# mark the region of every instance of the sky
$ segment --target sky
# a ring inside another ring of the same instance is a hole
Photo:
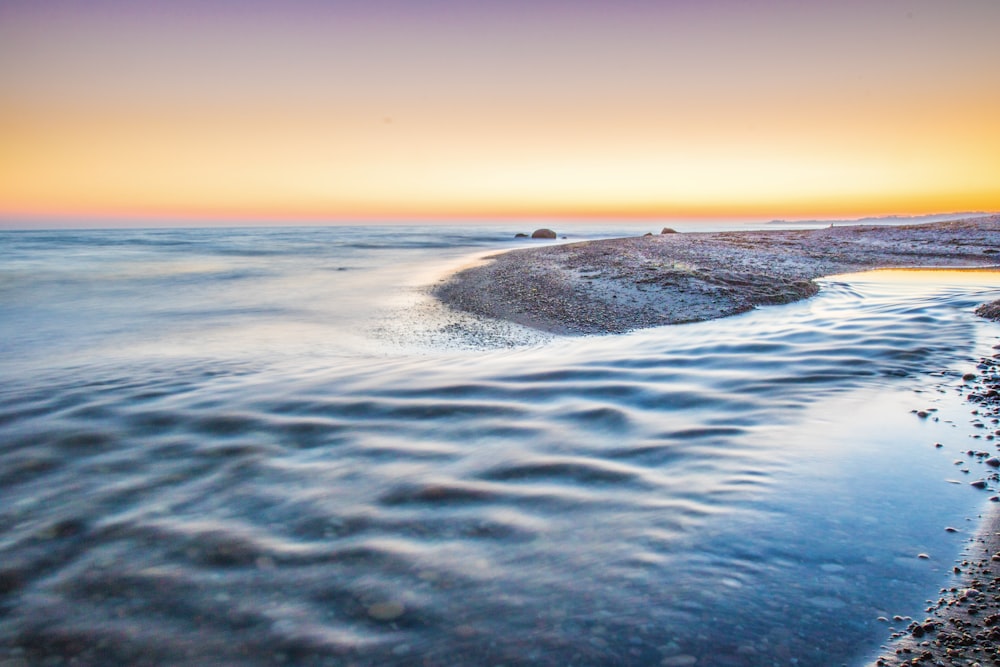
[[[660,0],[327,0],[0,0],[0,219],[51,218],[267,219],[292,221],[553,218],[830,218],[1000,210],[1000,3],[995,0],[682,1]]]

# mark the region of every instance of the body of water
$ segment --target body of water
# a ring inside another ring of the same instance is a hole
[[[988,272],[881,272],[827,278],[815,299],[720,320],[602,337],[561,338],[452,313],[428,296],[427,287],[477,256],[518,246],[511,226],[4,232],[0,237],[0,654],[9,664],[432,665],[855,665],[873,654],[891,631],[879,616],[923,616],[924,601],[944,585],[990,494],[968,486],[986,472],[969,450],[996,450],[985,429],[974,429],[962,379],[997,342],[997,326],[974,318],[972,308],[999,295],[1000,274]],[[572,227],[570,240],[623,234],[623,228]]]

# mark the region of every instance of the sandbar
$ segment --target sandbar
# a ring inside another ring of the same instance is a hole
[[[954,221],[915,225],[849,225],[807,230],[770,230],[664,234],[523,248],[491,256],[486,263],[456,273],[433,289],[435,296],[449,306],[474,315],[508,321],[547,332],[566,335],[623,333],[635,329],[713,319],[742,313],[759,306],[788,303],[814,295],[818,290],[814,278],[879,268],[924,267],[976,267],[1000,265],[1000,214]]]

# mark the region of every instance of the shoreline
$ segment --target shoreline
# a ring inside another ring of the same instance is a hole
[[[929,599],[923,620],[895,617],[892,622],[908,624],[903,628],[896,628],[866,667],[915,667],[921,665],[975,665],[1000,664],[1000,495],[992,495],[991,507],[980,515],[980,525],[952,570],[962,584],[939,589],[936,599]],[[1000,351],[981,359],[967,399],[989,443],[979,452],[968,451],[994,471],[984,475],[983,482],[1000,483],[1000,445],[994,443],[1000,441]],[[998,300],[977,308],[977,314],[987,319],[1000,322],[1000,315],[995,315],[1000,304]]]
[[[708,320],[739,314],[760,306],[788,303],[813,296],[818,290],[815,278],[882,268],[984,268],[1000,266],[1000,215],[947,222],[896,226],[842,226],[811,230],[776,230],[676,233],[524,248],[491,255],[486,262],[455,273],[430,290],[439,301],[457,310],[561,335],[607,334],[665,325]]]
[[[833,227],[817,230],[690,233],[595,241],[508,251],[454,274],[431,291],[447,306],[481,317],[494,318],[555,334],[570,335],[621,333],[636,329],[720,318],[745,312],[758,306],[793,302],[816,294],[814,278],[884,268],[1000,268],[1000,216],[981,218],[918,225]],[[991,508],[982,512],[980,526],[953,570],[963,585],[941,589],[936,600],[928,600],[925,620],[896,618],[886,623],[907,623],[906,628],[896,628],[879,649],[873,651],[868,667],[916,667],[920,665],[1000,664],[1000,496],[994,496]],[[1000,469],[1000,404],[1000,353],[981,360],[968,400],[982,424],[991,451],[975,453],[995,469]],[[980,305],[975,314],[989,320],[1000,321],[1000,300]],[[996,470],[985,477],[994,484],[1000,480]]]

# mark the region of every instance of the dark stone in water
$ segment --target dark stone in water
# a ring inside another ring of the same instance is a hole
[[[528,234],[524,233],[516,233],[514,237],[515,238],[528,238]]]
[[[379,621],[385,622],[394,620],[405,614],[405,607],[401,602],[394,600],[379,602],[370,605],[367,610],[369,616]]]
[[[23,586],[25,577],[20,571],[11,569],[0,570],[0,595],[6,595],[11,593]]]
[[[992,302],[980,305],[975,311],[978,316],[995,321],[1000,321],[1000,299]]]
[[[553,230],[544,228],[533,231],[531,238],[549,239],[553,239],[558,238],[556,234]]]

